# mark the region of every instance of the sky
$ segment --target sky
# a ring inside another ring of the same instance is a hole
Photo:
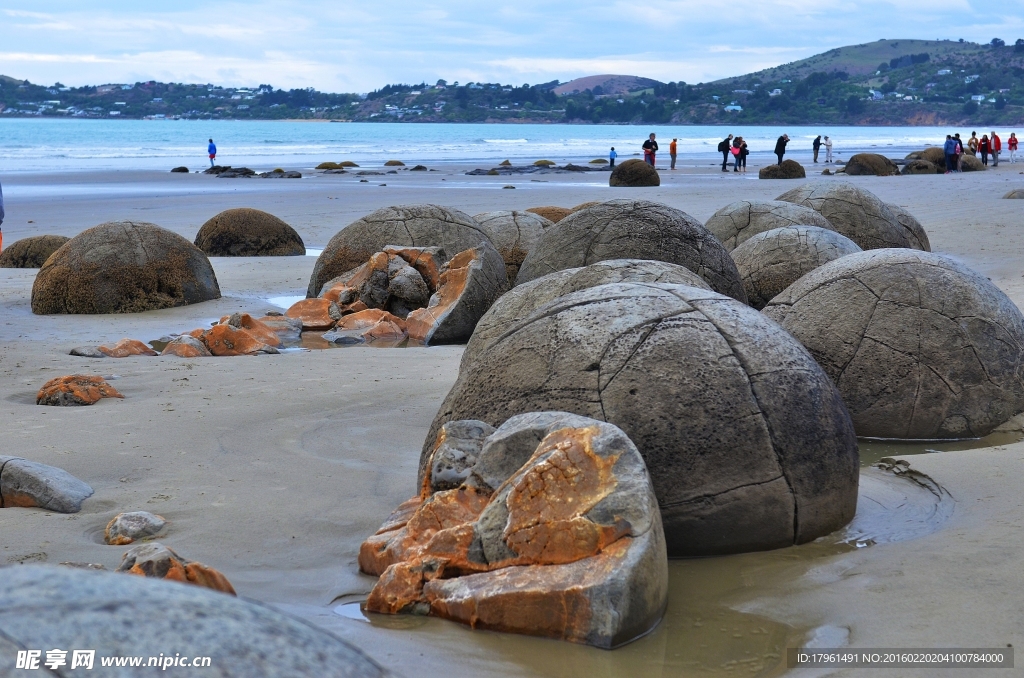
[[[1024,36],[1024,0],[611,0],[506,0],[433,2],[429,0],[231,1],[176,0],[170,3],[82,0],[56,1],[4,0],[0,9],[0,74],[48,85],[58,82],[71,86],[144,81],[211,83],[229,86],[268,84],[285,89],[311,87],[328,92],[366,92],[390,83],[474,81],[531,84],[605,73],[637,75],[664,81],[706,82],[785,63],[841,46],[883,39],[961,39],[986,43],[996,36],[1010,43]]]

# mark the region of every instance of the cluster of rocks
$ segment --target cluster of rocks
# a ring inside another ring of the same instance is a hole
[[[946,170],[944,149],[940,147],[930,147],[920,151],[912,152],[905,156],[905,163],[901,172],[905,175],[926,174],[943,174]],[[970,148],[965,147],[965,152],[961,157],[961,169],[966,172],[983,171],[987,168]]]
[[[254,177],[265,178],[302,178],[301,172],[295,171],[287,171],[279,168],[268,172],[259,173],[247,167],[214,166],[203,171],[203,173],[217,176],[219,178],[250,178]]]
[[[556,174],[609,171],[607,167],[595,167],[583,166],[570,163],[560,167],[552,161],[538,161],[532,165],[520,166],[507,165],[503,164],[491,169],[475,169],[465,173],[469,176],[506,176],[536,174]]]

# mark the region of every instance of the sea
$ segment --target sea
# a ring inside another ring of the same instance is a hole
[[[948,133],[959,131],[967,138],[971,131],[933,127],[727,126],[402,123],[343,123],[288,121],[101,120],[0,118],[0,173],[10,173],[115,169],[164,170],[183,165],[197,170],[207,165],[207,140],[212,137],[218,146],[218,165],[246,166],[259,170],[277,167],[310,168],[321,162],[351,160],[363,166],[379,165],[391,158],[414,163],[467,163],[490,167],[508,158],[514,165],[547,158],[556,162],[583,162],[607,156],[610,148],[615,147],[621,161],[634,155],[651,132],[655,133],[666,158],[670,139],[677,138],[680,162],[706,163],[720,157],[716,146],[729,133],[745,137],[754,159],[771,157],[777,137],[786,132],[790,137],[789,153],[798,160],[809,154],[813,138],[818,135],[829,135],[840,160],[858,152],[877,152],[896,158],[931,145],[941,145]]]

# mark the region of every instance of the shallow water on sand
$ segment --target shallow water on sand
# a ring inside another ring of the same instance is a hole
[[[948,452],[994,447],[1011,444],[1024,440],[1024,431],[996,431],[982,438],[951,440],[926,440],[910,441],[862,438],[858,440],[862,468],[870,466],[885,457],[898,458],[902,456]]]

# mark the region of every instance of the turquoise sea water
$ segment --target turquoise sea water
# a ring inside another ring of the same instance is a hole
[[[207,165],[206,140],[212,136],[219,147],[218,163],[256,168],[311,167],[325,160],[351,160],[364,165],[378,165],[393,157],[408,162],[474,162],[486,167],[509,157],[513,162],[546,158],[560,162],[606,157],[610,147],[615,146],[621,159],[630,158],[650,132],[656,133],[666,160],[669,140],[677,136],[682,160],[710,160],[719,156],[715,148],[728,132],[745,136],[755,157],[770,157],[777,137],[785,131],[793,139],[788,150],[798,160],[810,153],[811,140],[818,134],[832,136],[840,159],[861,151],[874,151],[897,157],[926,146],[940,144],[948,132],[964,130],[924,127],[771,127],[579,125],[326,123],[266,121],[0,119],[0,172],[102,169],[165,169],[182,164],[197,169]]]

